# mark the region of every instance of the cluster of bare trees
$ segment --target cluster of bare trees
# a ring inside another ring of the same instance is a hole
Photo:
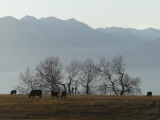
[[[129,94],[136,94],[141,93],[140,84],[141,83],[140,78],[132,78],[126,73],[125,72],[125,65],[123,62],[123,57],[121,56],[116,56],[118,57],[114,57],[111,61],[104,59],[106,58],[101,58],[99,63],[97,64],[96,65],[92,59],[86,59],[85,61],[81,62],[74,60],[68,65],[64,67],[62,63],[58,57],[50,57],[46,58],[42,61],[40,63],[35,69],[36,70],[32,71],[28,67],[24,73],[20,73],[19,77],[20,81],[19,85],[16,86],[16,89],[21,93],[29,93],[31,90],[36,89],[40,89],[47,93],[51,91],[55,91],[59,92],[63,90],[65,90],[70,94],[108,94],[122,95]]]

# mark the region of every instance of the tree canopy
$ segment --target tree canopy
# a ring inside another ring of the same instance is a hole
[[[107,58],[101,58],[99,62],[96,65],[92,59],[87,59],[83,61],[85,62],[80,62],[76,60],[70,61],[72,62],[64,67],[62,63],[58,57],[54,57],[52,56],[46,58],[40,62],[40,64],[36,67],[35,71],[31,71],[28,67],[24,73],[20,73],[19,77],[20,81],[19,85],[16,86],[16,89],[21,93],[28,93],[30,90],[35,89],[40,89],[47,93],[51,91],[55,91],[59,92],[63,90],[65,90],[70,94],[78,94],[76,93],[89,95],[92,94],[110,94],[119,95],[136,94],[140,94],[141,92],[140,86],[141,82],[140,77],[133,78],[128,74],[126,73],[125,66],[127,66],[123,63],[124,59],[122,56],[119,56],[115,57],[110,61],[105,59]]]

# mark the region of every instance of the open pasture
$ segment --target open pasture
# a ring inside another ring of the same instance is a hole
[[[75,96],[71,95],[68,95],[66,99],[52,99],[50,95],[42,95],[42,98],[37,97],[33,99],[29,99],[27,95],[0,95],[0,119],[37,119],[35,120],[42,119],[58,120],[62,119],[77,120],[81,119],[85,120],[89,119],[102,120],[110,119],[125,120],[125,119],[132,120],[150,120],[159,119],[160,117],[160,96],[154,96],[150,97],[142,96],[107,96],[89,95],[91,96],[83,95],[79,95]]]

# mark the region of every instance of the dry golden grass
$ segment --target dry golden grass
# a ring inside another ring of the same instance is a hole
[[[160,97],[158,96],[149,97],[143,96],[97,96],[99,95],[89,96],[82,95],[78,96],[69,96],[68,95],[66,99],[52,99],[50,95],[43,95],[41,99],[38,97],[31,99],[28,98],[27,95],[18,95],[14,96],[8,95],[0,95],[0,119],[34,119],[36,120],[41,119],[58,120],[63,119],[76,120],[83,119],[81,120],[90,119],[101,120],[105,119],[124,120],[152,120],[156,119],[156,120],[160,118]]]

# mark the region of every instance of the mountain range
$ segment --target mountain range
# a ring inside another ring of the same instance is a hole
[[[116,27],[106,28],[102,28],[94,29],[89,26],[88,25],[73,18],[68,20],[61,20],[54,17],[50,17],[38,19],[34,17],[30,16],[26,16],[19,20],[13,17],[8,16],[6,17],[0,18],[0,53],[1,57],[0,61],[1,65],[0,70],[0,80],[4,83],[0,85],[0,86],[4,92],[8,92],[9,88],[15,86],[19,81],[18,77],[19,73],[24,71],[28,67],[34,68],[40,61],[47,57],[52,56],[58,56],[61,60],[64,65],[69,63],[75,59],[79,60],[83,60],[87,58],[91,58],[97,62],[98,62],[100,57],[105,57],[109,59],[117,55],[123,55],[127,65],[127,69],[133,74],[137,73],[140,77],[145,78],[141,81],[143,81],[143,88],[146,93],[147,88],[150,84],[150,80],[146,79],[148,75],[144,74],[152,70],[154,71],[153,77],[157,75],[155,81],[157,82],[158,72],[160,65],[160,57],[158,53],[160,50],[160,30],[152,28],[141,30],[130,28],[120,28]],[[147,71],[142,73],[142,76],[139,71]]]

